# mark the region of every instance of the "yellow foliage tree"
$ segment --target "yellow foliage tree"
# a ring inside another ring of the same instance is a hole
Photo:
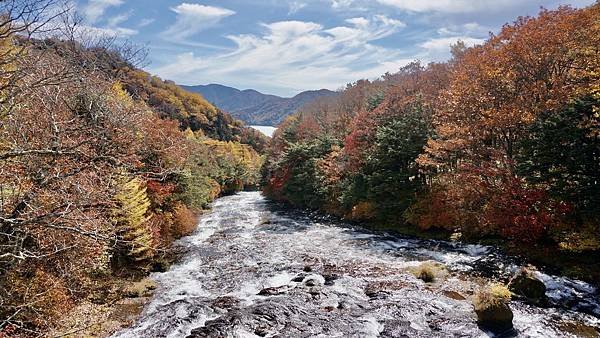
[[[148,222],[149,218],[148,213],[150,202],[146,193],[146,189],[138,178],[121,178],[118,183],[118,191],[115,197],[117,206],[114,212],[114,217],[117,228],[127,249],[127,256],[137,261],[141,261],[151,258],[154,254],[152,230],[151,230]]]

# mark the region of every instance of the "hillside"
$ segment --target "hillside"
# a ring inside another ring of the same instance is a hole
[[[54,336],[43,334],[54,329],[63,332],[74,332],[80,318],[88,318],[88,308],[93,312],[131,295],[128,286],[152,270],[162,270],[173,257],[171,251],[173,241],[194,231],[197,225],[197,216],[217,197],[257,186],[262,158],[258,152],[267,142],[266,137],[210,104],[198,94],[191,93],[135,67],[131,55],[108,42],[95,46],[93,41],[50,39],[40,40],[6,31],[0,37],[0,54],[4,56],[0,89],[0,169],[0,337]],[[71,310],[81,313],[72,323],[64,322]],[[11,14],[0,18],[0,27],[8,27]]]
[[[188,86],[180,86],[189,91],[201,94],[207,100],[219,108],[228,112],[235,117],[251,125],[258,125],[277,126],[288,116],[296,112],[302,106],[320,97],[331,96],[337,95],[337,93],[329,90],[324,89],[312,91],[306,91],[290,98],[285,98],[273,95],[267,95],[251,89],[245,90],[241,90],[217,84],[208,84],[210,85]]]

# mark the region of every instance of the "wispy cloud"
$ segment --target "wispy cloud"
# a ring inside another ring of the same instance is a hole
[[[206,83],[218,79],[222,82],[244,86],[242,76],[251,80],[254,86],[259,85],[263,88],[283,89],[287,91],[320,88],[336,89],[344,83],[354,81],[361,78],[375,78],[388,71],[394,71],[411,60],[402,57],[401,51],[378,46],[372,43],[394,33],[406,26],[402,22],[382,15],[378,15],[370,18],[355,18],[347,20],[345,25],[327,28],[317,23],[300,21],[282,21],[263,25],[265,32],[262,36],[244,34],[227,36],[238,46],[233,52],[223,53],[206,57],[197,56],[191,52],[179,54],[173,63],[154,69],[158,74],[181,83],[191,84]]]
[[[137,25],[138,28],[142,28],[147,26],[155,22],[156,20],[152,18],[145,18],[141,20],[140,21]]]
[[[104,14],[109,7],[119,6],[124,4],[124,0],[89,0],[83,8],[82,12],[86,20],[89,24],[93,24],[100,20],[100,19]]]
[[[424,55],[426,55],[426,59],[430,61],[442,61],[448,59],[450,55],[450,50],[452,45],[456,44],[459,40],[463,42],[467,47],[470,47],[484,43],[484,39],[470,37],[468,36],[454,36],[450,37],[446,37],[432,38],[424,42],[419,45],[424,51]]]
[[[288,15],[291,15],[296,13],[307,6],[307,3],[299,1],[293,1],[289,3],[289,8]]]
[[[162,33],[163,37],[176,42],[185,43],[185,40],[191,37],[201,31],[216,25],[223,19],[227,17],[235,14],[235,12],[226,8],[216,7],[190,3],[183,3],[170,9],[177,14],[175,23],[169,27],[166,31]]]
[[[107,19],[107,26],[110,27],[117,27],[122,23],[126,22],[130,17],[132,13],[132,10],[128,12],[119,14],[114,16]]]
[[[463,13],[476,12],[484,10],[492,10],[505,7],[518,5],[523,3],[523,0],[479,0],[475,1],[471,0],[376,0],[380,3],[386,5],[395,7],[404,10],[414,12],[432,12],[455,13]]]
[[[98,27],[87,25],[83,25],[79,27],[77,34],[83,39],[90,36],[101,37],[129,38],[139,33],[137,30],[123,27]]]

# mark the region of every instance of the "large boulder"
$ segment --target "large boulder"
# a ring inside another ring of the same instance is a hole
[[[477,324],[483,329],[498,334],[513,330],[513,313],[509,306],[511,298],[511,293],[505,285],[493,283],[486,286],[479,290],[473,300],[474,309],[477,316]]]
[[[546,286],[540,279],[536,278],[531,270],[526,268],[522,268],[513,276],[509,283],[509,289],[515,294],[524,298],[529,302],[538,305],[545,305],[548,301],[546,294]]]
[[[482,329],[491,331],[495,333],[500,333],[508,331],[513,328],[513,313],[508,304],[504,303],[498,303],[491,306],[478,309],[474,309],[477,315],[477,323]]]

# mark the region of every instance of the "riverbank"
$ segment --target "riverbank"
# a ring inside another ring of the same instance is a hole
[[[481,245],[493,247],[503,254],[512,257],[523,265],[531,264],[548,273],[584,281],[600,288],[600,251],[577,252],[562,250],[550,243],[533,243],[525,245],[519,242],[510,241],[504,238],[487,236],[481,238],[460,236],[460,234],[434,228],[427,230],[422,230],[415,226],[408,224],[395,224],[388,222],[379,222],[351,220],[316,209],[306,209],[297,207],[285,201],[273,201],[281,210],[290,209],[317,217],[330,219],[360,227],[376,232],[390,234],[403,238],[444,241],[452,243],[471,245]]]
[[[79,302],[66,313],[61,318],[47,336],[52,337],[109,337],[117,332],[133,325],[138,318],[144,308],[152,298],[157,286],[151,274],[165,272],[182,257],[183,253],[176,245],[172,245],[160,258],[149,265],[149,269],[142,269],[130,267],[123,268],[111,275],[93,280],[94,290],[87,299]]]
[[[424,231],[410,225],[396,225],[388,223],[359,222],[352,223],[376,231],[382,231],[404,236],[422,239],[429,239],[491,246],[496,248],[507,255],[513,256],[525,265],[532,264],[549,273],[585,281],[596,286],[600,286],[600,251],[586,252],[573,252],[561,250],[554,245],[541,243],[536,243],[525,245],[507,240],[499,237],[469,238],[463,238],[455,233],[439,230],[432,230]]]

